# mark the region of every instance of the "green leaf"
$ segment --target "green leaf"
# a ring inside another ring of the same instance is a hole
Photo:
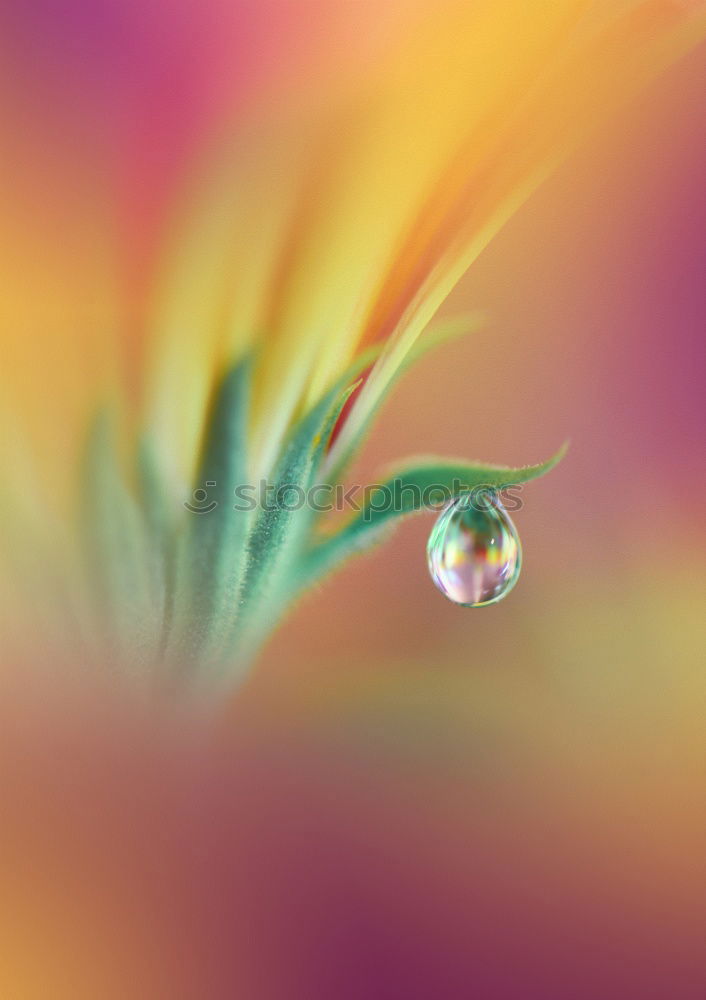
[[[206,648],[218,648],[235,617],[240,586],[245,567],[245,545],[249,523],[249,513],[234,509],[234,490],[247,483],[247,423],[249,407],[252,358],[247,356],[225,373],[215,390],[206,427],[201,458],[194,488],[195,495],[185,505],[183,528],[178,544],[173,575],[173,606],[170,611],[171,627],[166,654],[168,661],[175,655],[186,665],[194,663]]]
[[[154,572],[152,541],[137,501],[127,487],[126,477],[119,461],[112,421],[108,413],[100,413],[90,430],[82,471],[82,490],[81,527],[92,602],[106,635],[95,637],[108,646],[116,658],[132,664],[137,674],[155,657],[159,636],[158,623],[162,621],[165,598],[163,582]]]
[[[135,461],[135,471],[137,486],[137,501],[141,509],[149,542],[146,552],[154,588],[162,594],[161,604],[163,609],[162,620],[154,625],[161,633],[168,604],[167,595],[173,569],[172,561],[175,532],[175,511],[169,507],[166,499],[168,495],[151,441],[147,435],[143,435],[137,442]]]
[[[355,369],[348,372],[296,426],[285,449],[272,483],[270,504],[259,511],[248,544],[248,563],[241,594],[236,633],[233,637],[241,651],[256,644],[263,631],[271,629],[274,624],[275,609],[282,611],[291,588],[291,578],[299,558],[307,546],[314,513],[306,506],[288,510],[292,499],[278,492],[288,487],[295,487],[306,492],[315,481],[329,439],[342,410],[358,383],[349,384]]]
[[[306,490],[314,484],[321,469],[330,437],[347,401],[360,383],[360,373],[379,356],[380,346],[374,346],[351,365],[335,384],[294,427],[285,445],[281,459],[274,474],[271,493],[276,497],[279,490],[289,486]],[[259,578],[268,575],[268,564],[274,561],[281,563],[302,541],[302,535],[310,529],[313,512],[305,507],[299,510],[287,510],[285,506],[273,503],[271,510],[260,510],[249,543],[249,569],[243,586],[244,600],[250,603],[257,594]]]
[[[227,374],[215,395],[208,423],[196,487],[207,490],[206,507],[215,502],[218,506],[205,513],[187,513],[184,529],[177,547],[174,594],[164,658],[167,670],[174,661],[206,685],[218,683],[227,667],[243,669],[261,634],[272,629],[284,606],[279,596],[290,593],[288,585],[292,566],[308,546],[313,512],[305,506],[295,510],[276,503],[255,509],[237,510],[233,493],[238,485],[247,485],[246,434],[252,364],[248,358]],[[306,491],[317,477],[334,426],[356,383],[352,384],[362,365],[370,363],[380,350],[375,348],[351,367],[329,392],[295,426],[284,449],[268,493],[275,496],[282,486],[294,486]]]
[[[445,491],[447,496],[463,491],[486,487],[499,490],[535,479],[549,472],[565,455],[567,448],[566,443],[547,462],[516,468],[434,458],[427,458],[401,467],[382,484],[372,490],[361,511],[356,514],[350,522],[335,534],[324,539],[311,549],[299,581],[299,586],[307,586],[331,570],[344,559],[373,545],[401,518],[424,508],[435,501],[432,492],[436,489],[438,502],[440,491]]]

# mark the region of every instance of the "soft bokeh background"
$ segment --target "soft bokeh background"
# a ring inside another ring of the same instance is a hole
[[[72,701],[60,715],[36,693],[7,692],[0,731],[0,771],[4,799],[0,949],[1,996],[11,998],[233,997],[245,1000],[571,996],[699,999],[706,994],[706,669],[704,659],[703,387],[706,233],[706,73],[703,48],[669,71],[531,200],[477,263],[446,309],[485,308],[492,318],[485,333],[445,346],[399,386],[359,467],[364,476],[402,454],[439,451],[510,463],[541,460],[568,435],[571,454],[552,476],[526,488],[516,521],[524,544],[524,575],[508,600],[480,612],[454,608],[437,593],[426,575],[424,545],[431,519],[419,516],[381,550],[351,566],[300,607],[268,648],[256,674],[215,733],[205,738],[178,721],[160,724]]]

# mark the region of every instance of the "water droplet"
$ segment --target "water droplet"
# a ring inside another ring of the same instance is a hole
[[[521,547],[516,528],[496,494],[489,491],[475,491],[454,498],[443,510],[429,536],[427,552],[429,570],[436,587],[451,601],[467,607],[480,607],[497,602],[507,595],[518,579],[521,567]]]

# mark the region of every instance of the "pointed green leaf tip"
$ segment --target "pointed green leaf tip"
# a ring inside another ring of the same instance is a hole
[[[552,457],[542,463],[515,468],[451,460],[432,457],[418,460],[400,467],[381,484],[372,490],[364,506],[345,527],[335,534],[323,539],[310,550],[304,574],[306,585],[310,585],[337,566],[344,559],[375,544],[399,519],[438,502],[443,495],[450,496],[464,491],[485,487],[498,490],[521,484],[545,475],[561,461],[568,449],[567,441]]]

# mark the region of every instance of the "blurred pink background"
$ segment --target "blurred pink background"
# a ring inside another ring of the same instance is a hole
[[[255,674],[212,737],[198,736],[177,720],[155,729],[152,722],[69,701],[61,716],[39,696],[7,692],[0,731],[0,771],[7,812],[3,819],[0,994],[9,998],[237,998],[241,1000],[359,1000],[363,998],[578,997],[702,998],[706,993],[706,795],[706,672],[704,665],[703,383],[706,251],[706,70],[703,47],[662,77],[531,200],[483,255],[448,303],[447,313],[482,307],[492,315],[486,332],[446,345],[407,377],[384,412],[359,468],[363,478],[406,453],[441,452],[512,464],[542,460],[569,436],[572,450],[558,471],[525,489],[516,522],[524,544],[524,574],[507,602],[476,612],[451,606],[435,591],[426,573],[424,547],[432,519],[422,515],[305,601],[275,637]]]

